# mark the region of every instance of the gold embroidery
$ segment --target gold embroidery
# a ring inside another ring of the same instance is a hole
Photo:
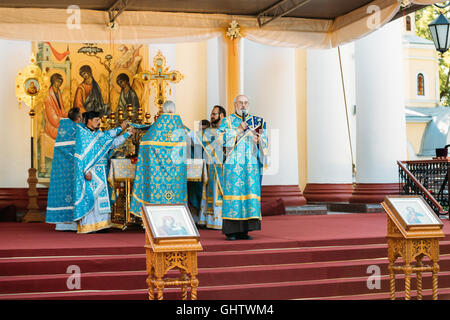
[[[174,193],[171,191],[167,191],[164,196],[169,202],[174,196]]]
[[[186,146],[186,142],[170,142],[152,141],[144,141],[140,144],[141,146],[146,145],[163,146]]]
[[[102,229],[111,227],[111,221],[109,220],[105,221],[103,221],[98,223],[86,225],[82,225],[78,224],[77,229],[78,233],[86,233],[100,230]]]
[[[261,197],[257,195],[253,194],[248,194],[250,195],[244,195],[240,196],[234,195],[225,195],[223,196],[223,200],[243,200],[256,199],[260,201],[261,199]]]
[[[238,218],[232,218],[226,217],[222,217],[223,220],[244,220],[255,219],[262,220],[262,217],[260,216],[256,216],[254,217]]]
[[[169,131],[169,132],[165,134],[166,138],[170,140],[172,140],[173,136],[173,132],[171,131]]]

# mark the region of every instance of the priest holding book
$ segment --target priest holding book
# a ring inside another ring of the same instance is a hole
[[[218,136],[226,148],[226,159],[224,165],[224,175],[222,221],[222,233],[226,235],[227,240],[249,240],[253,238],[247,232],[261,229],[261,187],[264,158],[267,153],[267,143],[266,123],[262,118],[248,114],[249,108],[249,99],[244,95],[239,95],[234,100],[235,112],[224,119],[218,130]]]

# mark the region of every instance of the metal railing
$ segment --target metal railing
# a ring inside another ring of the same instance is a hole
[[[434,211],[437,215],[447,215],[449,207],[449,191],[448,176],[450,165],[450,161],[446,159],[421,160],[407,161],[398,161],[399,170],[400,194],[409,195],[421,195]]]

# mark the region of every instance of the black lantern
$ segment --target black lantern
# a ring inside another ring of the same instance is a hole
[[[450,43],[450,23],[448,19],[441,13],[437,18],[428,25],[431,34],[437,51],[441,52],[441,55],[448,50]]]

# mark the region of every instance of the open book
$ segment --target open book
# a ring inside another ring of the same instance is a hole
[[[254,116],[250,116],[250,115],[246,117],[246,122],[249,129],[258,133],[258,134],[262,134],[264,122],[264,119],[260,117]]]

